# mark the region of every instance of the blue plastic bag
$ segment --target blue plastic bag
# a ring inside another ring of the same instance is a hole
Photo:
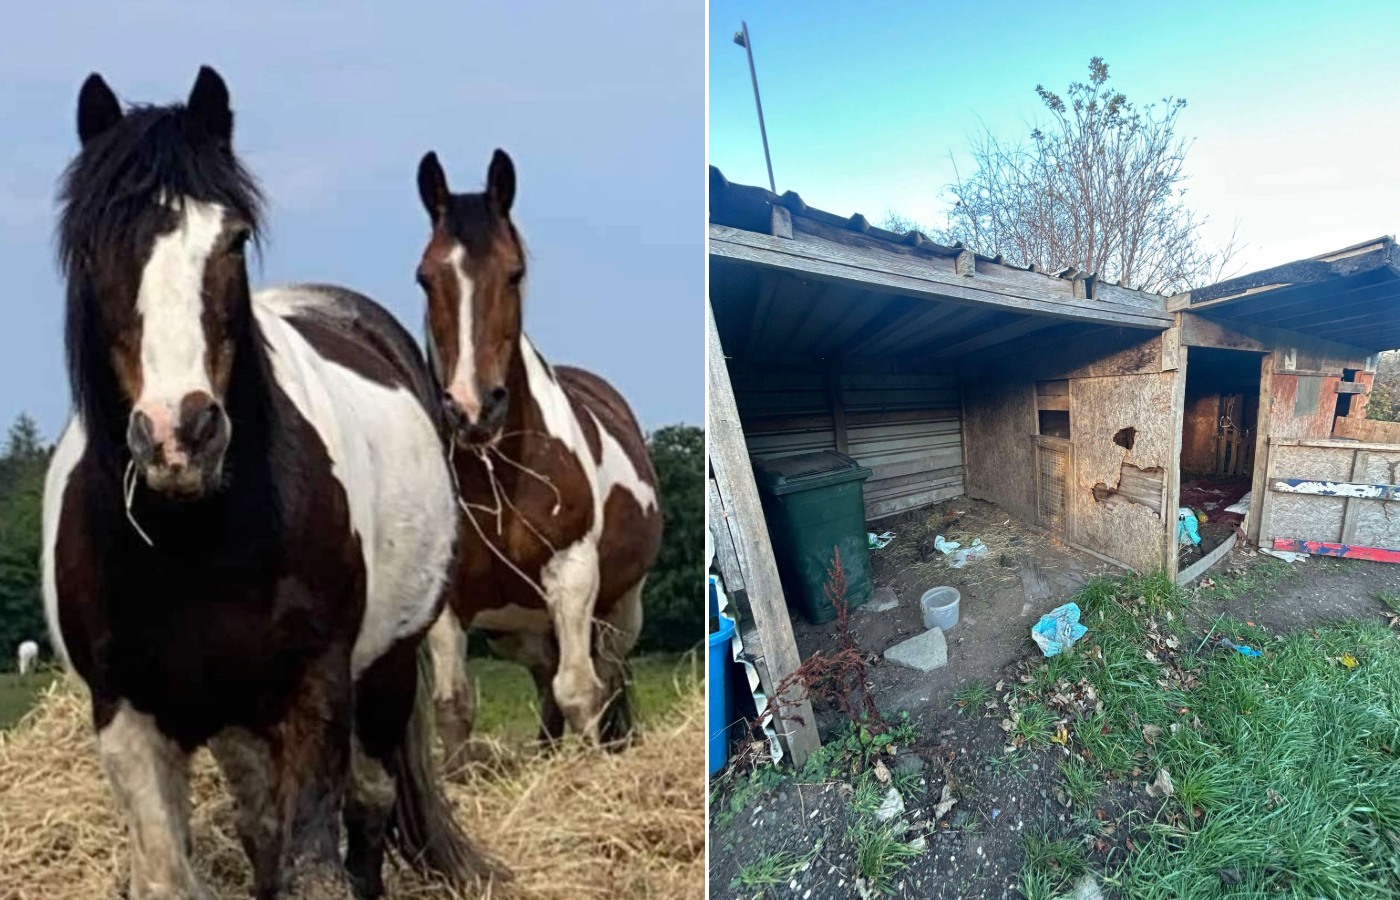
[[[1088,631],[1079,621],[1081,613],[1076,603],[1071,602],[1055,609],[1041,617],[1032,629],[1032,638],[1046,657],[1054,656],[1075,643]]]
[[[1178,544],[1190,544],[1197,547],[1200,543],[1199,530],[1199,523],[1193,511],[1188,508],[1183,507],[1178,510]]]

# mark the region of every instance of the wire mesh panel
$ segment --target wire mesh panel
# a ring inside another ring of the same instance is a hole
[[[1038,442],[1036,451],[1037,461],[1037,499],[1040,525],[1059,531],[1064,531],[1069,460],[1069,446],[1056,446],[1043,442]]]

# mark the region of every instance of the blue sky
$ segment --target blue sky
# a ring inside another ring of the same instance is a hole
[[[421,335],[422,299],[412,275],[428,232],[415,187],[416,163],[427,149],[437,149],[455,190],[479,189],[493,147],[505,147],[515,160],[519,184],[515,214],[531,254],[526,328],[550,359],[590,367],[618,385],[647,429],[703,419],[704,12],[696,0],[630,0],[598,6],[565,2],[427,2],[395,4],[317,0],[190,3],[160,0],[100,4],[50,0],[8,8],[0,47],[0,268],[5,318],[0,328],[0,428],[24,410],[36,416],[46,437],[55,436],[68,412],[68,388],[62,362],[62,288],[52,259],[55,179],[76,150],[76,91],[89,71],[100,71],[123,100],[166,102],[185,98],[200,64],[213,64],[229,83],[237,119],[235,144],[270,196],[270,239],[254,284],[314,279],[345,284],[376,297]]]
[[[711,0],[709,158],[731,181],[766,185],[767,178],[745,54],[731,39],[746,18],[753,44],[778,191],[797,190],[809,204],[841,214],[863,213],[876,222],[890,209],[931,225],[943,221],[942,187],[952,179],[954,159],[966,170],[968,136],[985,124],[1004,137],[1023,134],[1040,109],[1035,84],[1061,91],[1072,81],[1085,80],[1090,56],[1105,56],[1115,85],[1136,102],[1172,95],[1187,98],[1178,133],[1196,139],[1188,158],[1188,202],[1212,219],[1205,236],[1223,243],[1237,220],[1245,250],[1236,260],[1241,272],[1259,269],[1400,231],[1400,19],[1391,5],[1372,2],[1106,3],[764,3]]]

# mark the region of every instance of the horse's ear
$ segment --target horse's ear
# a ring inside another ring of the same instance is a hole
[[[221,76],[212,68],[206,65],[201,67],[187,101],[187,120],[198,135],[213,138],[223,143],[232,141],[233,119],[228,88]]]
[[[94,72],[88,76],[81,87],[78,102],[77,126],[81,144],[85,146],[93,139],[115,125],[122,120],[123,114],[120,104],[115,95],[101,76]]]
[[[516,178],[513,164],[509,156],[502,149],[497,149],[494,153],[488,170],[487,193],[490,206],[500,215],[505,216],[509,214],[514,199],[516,188]]]
[[[422,158],[418,168],[417,179],[420,198],[426,211],[434,224],[439,223],[445,214],[450,194],[444,171],[435,152],[429,151]]]

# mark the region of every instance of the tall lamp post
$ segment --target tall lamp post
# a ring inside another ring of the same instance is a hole
[[[776,193],[776,189],[766,133],[752,49],[746,23],[741,21],[742,30],[734,34],[734,43],[746,49],[754,92],[771,192]]]

